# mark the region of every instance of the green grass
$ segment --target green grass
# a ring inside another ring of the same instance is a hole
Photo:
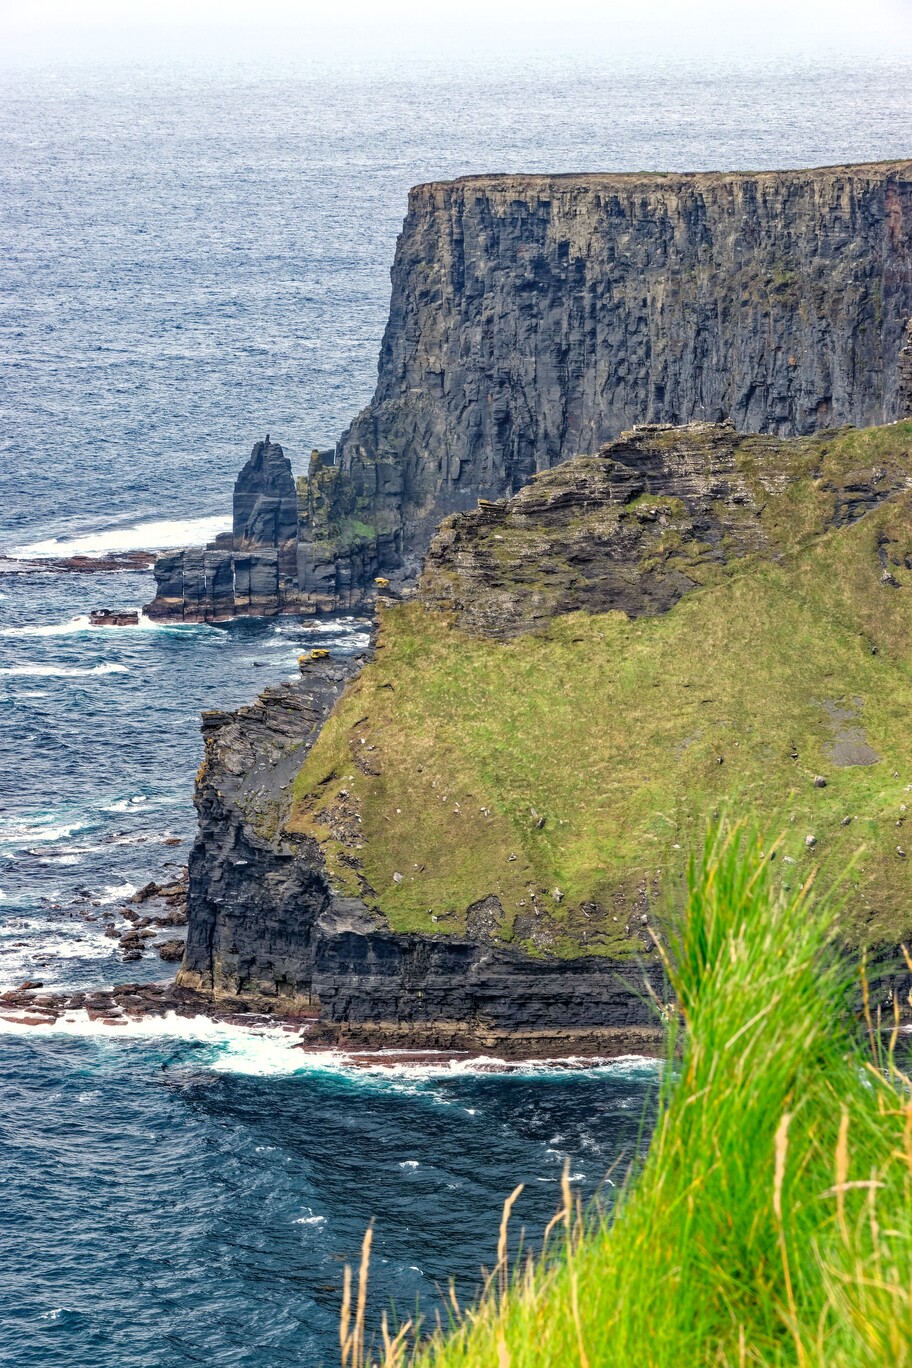
[[[797,888],[813,861],[837,870],[862,847],[843,930],[856,942],[897,941],[909,933],[907,837],[904,806],[912,806],[912,572],[904,566],[912,550],[910,496],[897,495],[854,526],[820,534],[832,496],[812,482],[766,512],[781,523],[785,553],[779,561],[755,561],[688,595],[664,616],[629,620],[620,614],[559,616],[544,634],[501,643],[469,637],[446,616],[413,603],[384,609],[377,656],[339,703],[297,779],[291,826],[320,840],[335,883],[380,908],[397,930],[461,932],[470,903],[496,893],[505,908],[502,936],[562,952],[624,953],[642,945],[639,913],[658,887],[676,873],[707,817],[724,805],[787,830],[778,867],[783,883]],[[868,767],[839,767],[831,751],[840,725],[858,732],[882,759]],[[840,438],[839,465],[890,453],[898,429]],[[885,555],[899,589],[881,583]],[[852,715],[848,723],[833,722],[834,707]],[[536,907],[538,934],[530,940],[529,917]]]
[[[834,908],[802,888],[783,894],[768,853],[742,826],[711,834],[701,857],[692,862],[667,956],[681,1020],[670,1027],[671,1064],[665,1071],[657,1122],[645,1163],[626,1182],[613,1212],[580,1217],[566,1188],[560,1248],[509,1277],[501,1257],[485,1297],[450,1330],[410,1352],[402,1341],[384,1357],[387,1367],[408,1361],[424,1368],[550,1368],[555,1364],[593,1368],[678,1368],[798,1365],[805,1368],[879,1368],[912,1363],[912,1104],[909,1081],[900,1075],[873,1022],[855,1023],[850,1006],[858,987],[833,949]]]

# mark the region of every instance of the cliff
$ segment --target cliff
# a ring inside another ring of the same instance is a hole
[[[276,586],[269,611],[315,611],[363,607],[372,602],[375,578],[412,577],[441,517],[516,492],[538,474],[578,454],[593,453],[632,425],[730,420],[740,432],[797,436],[844,424],[870,426],[912,414],[912,373],[906,328],[912,316],[912,161],[876,165],[765,173],[483,176],[413,188],[392,269],[392,296],[374,397],[331,452],[316,453],[300,486],[295,583]],[[183,563],[187,585],[184,615],[218,618],[227,604],[227,568],[193,553]],[[157,616],[176,615],[179,555],[162,561]]]
[[[373,657],[352,678],[343,666],[306,666],[302,682],[269,691],[251,709],[206,717],[206,763],[196,790],[201,830],[191,858],[188,944],[180,983],[224,997],[258,994],[318,1011],[329,1038],[477,1047],[524,1053],[642,1048],[652,1040],[643,978],[662,1001],[665,988],[651,937],[662,932],[655,899],[673,886],[710,813],[744,807],[784,834],[776,867],[784,888],[797,887],[819,860],[833,877],[861,847],[844,934],[851,944],[891,945],[908,936],[906,818],[912,774],[907,718],[912,702],[912,537],[912,422],[875,429],[832,431],[803,438],[743,437],[726,424],[634,429],[593,457],[571,460],[503,503],[450,517],[432,544],[417,598],[383,608]]]
[[[633,424],[731,420],[740,431],[792,435],[845,424],[864,426],[891,421],[912,410],[901,391],[900,354],[912,308],[912,162],[757,174],[482,176],[413,188],[392,271],[392,299],[374,399],[338,443],[336,466],[357,488],[368,489],[377,461],[402,472],[401,528],[403,553],[423,552],[441,515],[519,490],[535,474],[580,453],[592,452]]]
[[[530,956],[499,941],[482,905],[470,911],[468,936],[451,937],[399,934],[360,898],[333,888],[319,844],[287,829],[293,781],[327,714],[359,662],[305,664],[302,681],[267,690],[256,704],[237,712],[204,714],[205,760],[195,788],[200,829],[190,857],[188,896],[189,928],[179,987],[211,993],[223,1003],[237,997],[292,1012],[319,1009],[320,1023],[307,1038],[354,1044],[484,1050],[512,1056],[578,1053],[616,1054],[657,1048],[660,1037],[644,983],[663,1001],[665,975],[653,955],[645,965],[590,956],[568,962],[549,956]]]

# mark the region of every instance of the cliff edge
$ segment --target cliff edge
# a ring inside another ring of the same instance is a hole
[[[592,453],[634,425],[731,421],[740,432],[793,437],[848,424],[864,428],[912,415],[912,161],[873,165],[761,173],[488,175],[413,188],[392,269],[391,301],[374,397],[330,452],[316,452],[298,486],[298,523],[293,571],[260,575],[274,584],[267,611],[309,612],[367,607],[373,600],[375,579],[413,577],[441,517],[516,493],[537,474],[581,453]],[[180,582],[186,582],[183,616],[209,621],[228,616],[227,571],[190,552],[161,559],[154,616],[178,616]],[[243,584],[237,611],[247,611]]]

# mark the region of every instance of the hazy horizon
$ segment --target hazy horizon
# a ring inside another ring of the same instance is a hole
[[[414,0],[339,0],[329,18],[324,4],[293,5],[289,0],[240,0],[220,5],[217,0],[141,1],[126,7],[117,0],[35,0],[30,5],[0,3],[0,39],[5,62],[237,60],[314,61],[338,64],[384,62],[396,56],[434,62],[495,61],[502,56],[540,61],[578,59],[584,63],[712,58],[754,65],[763,61],[793,58],[839,61],[912,58],[912,12],[904,0],[872,0],[863,8],[846,0],[748,0],[735,4],[712,0],[645,0],[634,13],[618,0],[567,0],[558,9],[539,0],[464,0],[464,4],[429,7]]]

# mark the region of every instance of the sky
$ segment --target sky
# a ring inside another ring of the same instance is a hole
[[[0,0],[0,50],[15,58],[189,56],[200,54],[239,56],[246,54],[363,59],[399,52],[457,59],[467,53],[528,52],[539,57],[572,54],[671,58],[712,55],[748,61],[809,53],[843,58],[873,54],[912,58],[912,0],[345,0],[343,0]]]

